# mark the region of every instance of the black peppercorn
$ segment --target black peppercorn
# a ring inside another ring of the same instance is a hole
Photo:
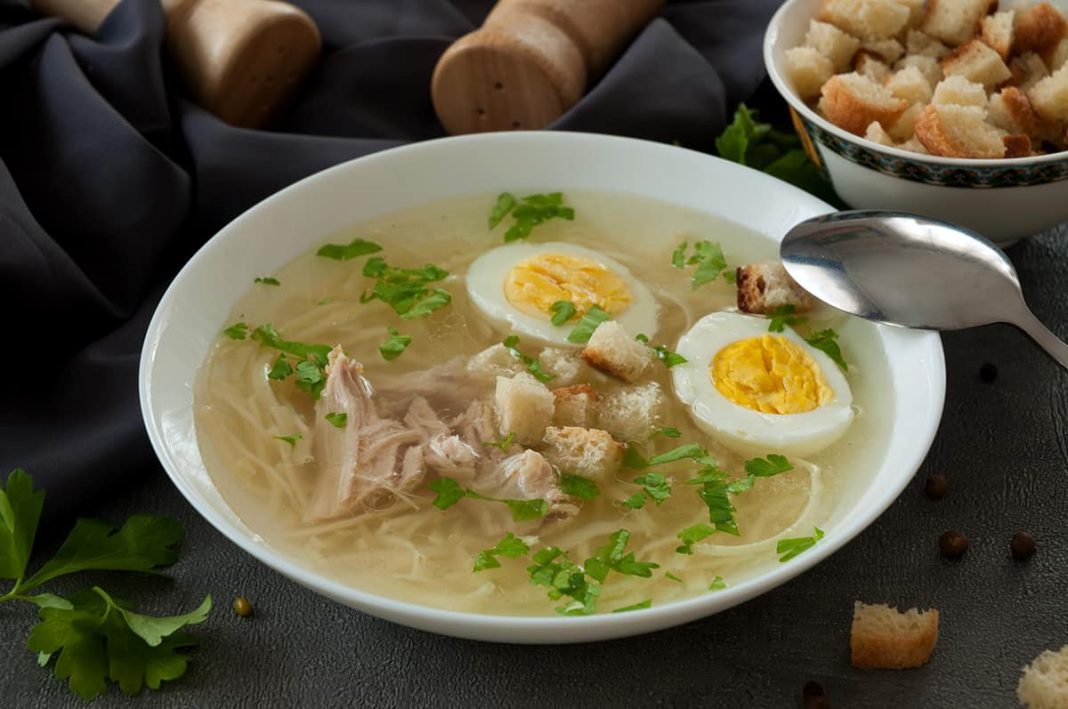
[[[1022,561],[1029,559],[1033,556],[1036,550],[1036,545],[1034,537],[1030,533],[1021,530],[1013,535],[1010,545],[1011,554],[1014,559]]]
[[[963,535],[955,531],[947,531],[940,536],[939,541],[939,547],[942,555],[947,558],[955,559],[959,559],[967,552],[969,545],[968,539]]]
[[[945,494],[948,489],[948,481],[945,475],[938,473],[934,473],[928,479],[925,484],[924,490],[928,497],[935,500],[941,499]]]
[[[986,383],[992,383],[998,378],[998,370],[997,366],[989,362],[987,362],[982,364],[979,370],[979,376],[981,380]]]
[[[818,683],[814,681],[809,681],[804,685],[802,699],[803,697],[803,709],[830,709],[830,704],[822,686]]]

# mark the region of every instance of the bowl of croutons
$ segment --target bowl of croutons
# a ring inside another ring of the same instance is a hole
[[[1067,0],[1056,2],[977,0],[787,0],[771,21],[765,39],[765,61],[772,82],[790,105],[794,123],[812,159],[824,169],[841,199],[855,208],[893,209],[928,215],[967,226],[1004,245],[1068,221],[1068,37]]]

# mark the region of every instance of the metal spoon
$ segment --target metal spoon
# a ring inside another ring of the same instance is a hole
[[[812,218],[793,227],[781,243],[780,255],[787,272],[804,288],[820,300],[840,310],[890,325],[937,330],[953,330],[1000,322],[1009,323],[1024,331],[1064,368],[1068,369],[1068,347],[1036,318],[1024,300],[1016,271],[1004,252],[987,239],[967,229],[944,222],[905,213],[866,210],[840,212]]]

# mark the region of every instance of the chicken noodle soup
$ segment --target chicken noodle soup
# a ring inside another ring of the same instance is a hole
[[[580,192],[507,201],[488,195],[467,197],[391,214],[323,239],[333,245],[301,256],[269,276],[278,284],[251,283],[202,368],[195,392],[197,438],[210,475],[234,511],[268,543],[315,571],[372,593],[444,609],[509,615],[582,614],[641,608],[717,591],[817,545],[844,489],[884,456],[891,414],[885,361],[873,325],[773,301],[771,276],[756,278],[767,297],[766,316],[736,313],[735,267],[775,258],[774,242],[734,224],[677,206],[625,195]]]

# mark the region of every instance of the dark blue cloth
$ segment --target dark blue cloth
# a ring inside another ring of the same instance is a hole
[[[124,0],[93,38],[82,36],[55,19],[41,19],[10,0],[0,2],[0,285],[6,371],[0,386],[0,471],[24,466],[49,490],[52,514],[75,511],[126,478],[157,470],[141,422],[137,393],[137,367],[143,334],[158,298],[177,269],[211,234],[261,199],[301,178],[331,165],[410,141],[444,135],[432,109],[428,86],[435,62],[453,40],[478,26],[493,3],[485,0],[298,0],[323,30],[323,59],[287,114],[269,132],[232,128],[187,100],[169,68],[163,48],[165,20],[157,0]],[[779,0],[697,0],[670,3],[581,101],[552,126],[560,129],[617,133],[709,150],[732,108],[755,90],[764,77],[760,48],[762,34]]]

